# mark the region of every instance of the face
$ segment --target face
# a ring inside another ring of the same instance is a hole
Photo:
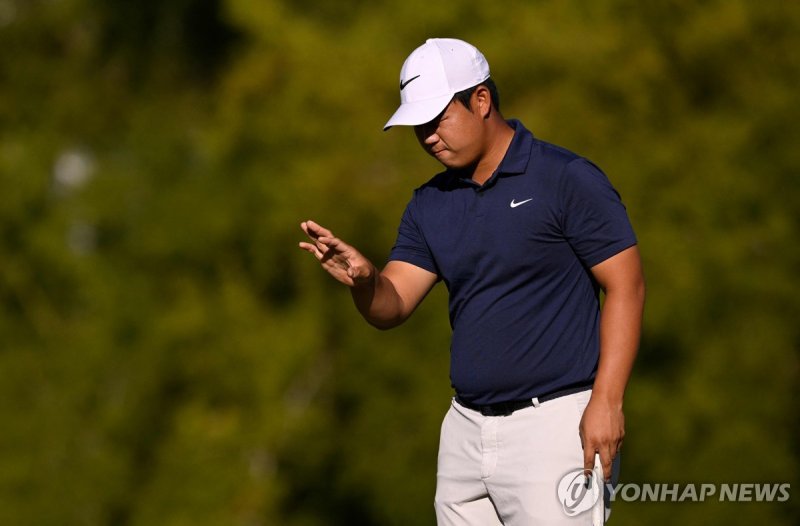
[[[457,100],[452,100],[439,116],[428,123],[414,127],[417,138],[424,150],[448,168],[455,169],[464,168],[475,164],[479,159],[482,151],[483,127],[483,120],[473,99],[472,112]]]

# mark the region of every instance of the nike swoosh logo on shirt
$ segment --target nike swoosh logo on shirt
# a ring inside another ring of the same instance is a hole
[[[512,208],[515,208],[528,202],[532,200],[532,198],[530,198],[519,202],[515,202],[515,201],[513,198],[510,204],[511,209]]]
[[[411,78],[405,81],[405,82],[401,80],[400,83],[400,89],[401,91],[411,82],[416,79],[420,77],[420,75],[418,75],[416,76]]]

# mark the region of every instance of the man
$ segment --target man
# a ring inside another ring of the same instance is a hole
[[[470,44],[456,39],[429,39],[406,59],[400,75],[401,105],[385,126],[412,125],[422,147],[446,168],[416,191],[403,216],[389,262],[381,271],[351,246],[311,220],[300,225],[310,239],[299,246],[315,255],[327,272],[350,288],[355,305],[368,323],[385,330],[403,323],[439,279],[448,286],[452,330],[451,379],[456,395],[444,420],[440,440],[435,507],[439,525],[514,525],[589,524],[589,513],[568,517],[555,495],[559,479],[575,468],[593,469],[595,453],[599,453],[605,478],[609,480],[624,436],[623,395],[637,351],[644,299],[644,284],[636,240],[620,198],[598,167],[575,154],[534,138],[517,120],[506,121],[500,113],[497,92],[484,56]],[[602,313],[599,306],[599,288],[606,293]]]

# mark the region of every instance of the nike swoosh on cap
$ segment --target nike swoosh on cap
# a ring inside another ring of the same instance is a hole
[[[405,82],[401,80],[400,83],[400,89],[401,91],[411,82],[416,79],[420,77],[420,75],[418,75],[416,76],[411,78],[405,81]]]

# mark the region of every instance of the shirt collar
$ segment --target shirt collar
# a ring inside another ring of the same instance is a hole
[[[504,157],[497,170],[498,174],[520,174],[526,171],[534,138],[531,132],[527,130],[521,122],[515,119],[511,119],[506,122],[514,129],[514,136]]]

